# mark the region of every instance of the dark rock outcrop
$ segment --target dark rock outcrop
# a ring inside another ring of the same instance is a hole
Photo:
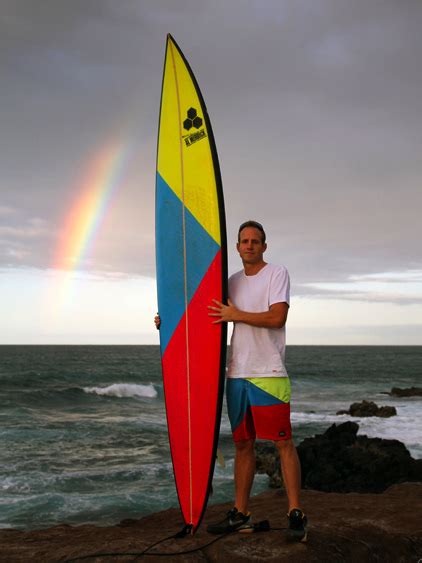
[[[393,484],[408,481],[422,481],[422,460],[414,460],[402,442],[395,440],[389,440],[364,436],[357,436],[359,425],[351,421],[340,425],[332,425],[324,434],[306,439],[299,445],[298,450],[302,468],[302,482],[305,487],[324,491],[347,492],[382,492]]]
[[[283,483],[281,477],[280,462],[280,458],[277,450],[273,443],[268,441],[256,443],[256,473],[267,474],[269,477],[269,488],[279,488],[283,486]]]
[[[388,393],[392,396],[403,397],[422,396],[422,388],[414,387],[401,389],[403,388],[393,387],[390,393]]]
[[[283,531],[275,530],[266,533],[238,534],[216,537],[206,533],[206,524],[219,518],[230,508],[231,504],[209,506],[203,522],[197,534],[179,539],[170,539],[151,549],[151,556],[144,560],[161,560],[152,553],[194,552],[165,557],[165,561],[187,563],[208,561],[237,563],[249,561],[282,563],[294,561],[298,563],[321,562],[417,562],[422,553],[422,484],[401,484],[379,495],[351,493],[347,495],[314,491],[303,491],[302,506],[309,518],[308,543],[288,544]],[[0,530],[0,560],[8,563],[25,562],[57,563],[93,555],[88,561],[125,563],[144,559],[135,555],[161,539],[174,534],[182,528],[180,511],[174,508],[136,520],[128,520],[119,525],[99,528],[91,525],[72,526],[58,526],[49,529],[34,531]],[[250,506],[255,522],[268,518],[272,528],[283,528],[286,524],[286,499],[280,496],[279,491],[268,491],[251,499]]]
[[[304,440],[297,448],[302,468],[302,487],[329,492],[341,492],[380,493],[393,484],[409,481],[422,481],[422,460],[414,460],[402,442],[395,440],[389,440],[356,435],[359,427],[357,423],[349,421],[340,425],[333,425],[323,434]],[[261,472],[266,472],[270,477],[270,486],[279,486],[281,479],[277,452],[274,446],[272,460],[268,444],[264,457],[260,454],[262,446],[260,443],[257,447],[257,466]]]
[[[349,410],[341,410],[336,413],[337,415],[341,415],[345,414],[356,417],[367,417],[376,416],[385,418],[397,415],[396,408],[391,406],[386,406],[378,407],[375,402],[365,400],[359,403],[354,403],[350,406]]]

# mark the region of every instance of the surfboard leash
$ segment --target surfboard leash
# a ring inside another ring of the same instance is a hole
[[[245,534],[250,533],[276,531],[282,531],[287,529],[286,527],[280,528],[272,528],[268,520],[263,520],[253,525],[250,530],[242,532],[235,530],[221,534],[209,542],[205,544],[189,550],[170,552],[155,552],[149,553],[152,548],[171,539],[179,539],[185,537],[191,533],[192,525],[187,525],[180,531],[172,535],[157,541],[140,552],[99,552],[80,556],[68,559],[64,559],[62,563],[73,563],[77,561],[81,561],[96,557],[117,557],[128,556],[139,557],[148,556],[166,557],[190,554],[200,551],[207,548],[218,541],[230,535],[237,533]]]
[[[220,540],[224,537],[233,533],[232,531],[218,536],[208,543],[193,549],[189,550],[174,552],[155,552],[149,553],[151,549],[169,540],[182,538],[189,534],[189,532],[184,533],[184,530],[177,533],[157,541],[140,552],[100,552],[84,555],[69,559],[64,559],[62,563],[72,563],[98,557],[116,557],[129,556],[138,557],[149,556],[147,555],[161,557],[182,555],[197,552],[208,547],[214,543]]]

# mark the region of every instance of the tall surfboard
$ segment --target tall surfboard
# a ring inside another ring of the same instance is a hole
[[[225,218],[222,185],[215,142],[206,107],[197,82],[187,61],[172,36],[168,34],[165,57],[158,139],[156,187],[156,254],[158,305],[161,320],[160,339],[162,368],[169,439],[175,480],[179,501],[185,524],[194,533],[199,525],[207,504],[214,468],[219,430],[224,383],[227,328],[225,323],[213,324],[207,308],[213,298],[225,302],[227,295],[227,252]]]

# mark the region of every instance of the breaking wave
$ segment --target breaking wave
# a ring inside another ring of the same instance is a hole
[[[134,397],[151,398],[156,398],[158,394],[156,389],[152,384],[144,385],[139,384],[118,383],[103,387],[84,387],[83,390],[87,393],[91,393],[103,396],[112,396],[122,398]]]

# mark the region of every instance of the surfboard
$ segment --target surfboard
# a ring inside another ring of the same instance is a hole
[[[199,86],[185,57],[172,36],[168,35],[167,39],[162,87],[157,154],[156,197],[156,260],[158,307],[161,320],[160,333],[161,361],[169,440],[177,493],[185,525],[194,533],[199,525],[206,507],[211,486],[218,440],[224,384],[227,330],[226,323],[213,324],[207,308],[213,298],[225,302],[227,297],[227,251],[225,217],[222,184],[216,147],[209,117]]]

